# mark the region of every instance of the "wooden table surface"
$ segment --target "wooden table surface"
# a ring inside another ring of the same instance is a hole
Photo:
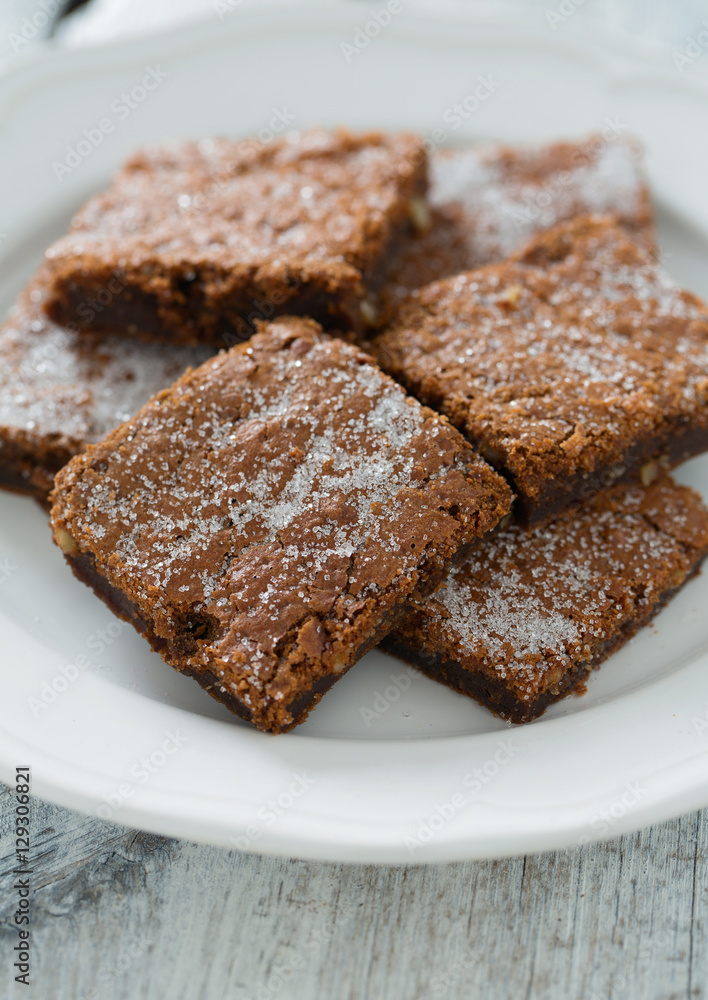
[[[242,1000],[471,1000],[476,997],[497,1000],[617,1000],[668,1000],[705,997],[708,980],[708,810],[599,845],[510,860],[396,867],[317,863],[270,858],[197,845],[126,829],[33,800],[32,983],[29,988],[13,983],[10,953],[17,939],[12,921],[17,897],[11,892],[15,856],[9,833],[15,801],[5,788],[0,794],[1,865],[0,930],[4,963],[0,976],[0,997],[10,1000]]]

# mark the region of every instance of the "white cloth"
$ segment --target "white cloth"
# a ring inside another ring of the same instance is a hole
[[[512,17],[515,9],[530,11],[537,15],[540,23],[552,21],[554,13],[564,17],[566,12],[611,31],[664,50],[684,47],[708,26],[701,24],[704,18],[708,20],[708,5],[705,0],[518,0],[506,3],[499,0],[457,0],[457,5],[495,11],[506,8]],[[193,18],[214,16],[216,0],[92,0],[87,6],[80,9],[62,23],[59,35],[67,44],[85,44],[142,32],[158,31],[168,25],[175,25]],[[273,0],[224,0],[243,7]],[[385,0],[363,0],[362,6],[368,9],[383,5]],[[442,0],[426,0],[431,9],[439,8]],[[281,3],[297,3],[299,0],[274,0]],[[352,0],[332,0],[333,3],[347,2],[354,7]],[[425,0],[412,0],[418,6],[425,5]],[[708,64],[708,50],[704,60]]]
[[[708,3],[704,0],[404,0],[405,7],[469,7],[498,15],[503,11],[511,20],[520,10],[551,30],[572,17],[574,27],[580,28],[584,23],[613,33],[646,49],[650,48],[665,65],[671,61],[684,72],[708,82]],[[60,22],[56,34],[58,44],[69,46],[88,45],[145,33],[155,33],[191,20],[219,17],[219,10],[230,6],[237,13],[250,7],[277,4],[297,5],[301,0],[93,0]],[[0,61],[11,59],[14,53],[41,42],[52,26],[51,13],[59,7],[59,0],[0,0]],[[385,0],[330,0],[336,4],[346,3],[349,8],[361,7],[363,12],[384,5]]]

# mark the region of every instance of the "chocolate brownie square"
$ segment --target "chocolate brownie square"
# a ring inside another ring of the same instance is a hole
[[[53,484],[54,474],[89,443],[100,440],[117,425],[135,414],[150,397],[173,382],[191,365],[199,365],[212,353],[210,349],[147,343],[86,333],[55,325],[42,311],[47,291],[46,275],[40,273],[31,280],[0,332],[0,487],[26,492],[45,502]]]
[[[440,149],[430,155],[429,225],[420,235],[402,243],[392,262],[382,293],[382,316],[390,316],[406,294],[431,282],[507,258],[537,234],[583,213],[613,214],[634,240],[651,252],[656,252],[652,204],[642,167],[642,149],[637,141],[608,129],[579,141],[513,146],[490,144]]]
[[[547,706],[573,691],[583,690],[586,677],[645,624],[699,568],[708,550],[708,513],[698,494],[663,475],[647,488],[637,483],[614,486],[572,514],[567,511],[547,526],[527,532],[511,524],[474,548],[465,561],[451,569],[443,587],[422,606],[410,606],[406,617],[386,638],[382,647],[419,667],[430,676],[471,697],[505,719],[519,724],[539,717]]]
[[[451,557],[494,526],[511,508],[511,491],[447,421],[414,401],[355,347],[324,335],[312,320],[290,318],[265,326],[251,341],[216,356],[155,397],[131,420],[67,465],[57,476],[52,514],[55,537],[78,577],[91,585],[118,614],[132,621],[169,664],[192,676],[218,700],[260,729],[280,733],[300,723],[326,690],[393,627],[407,597],[431,592],[441,583]]]
[[[395,323],[372,345],[380,364],[424,403],[446,414],[480,452],[506,476],[518,498],[515,510],[526,523],[538,523],[655,460],[669,466],[708,448],[708,306],[695,296],[679,288],[613,219],[586,215],[539,236],[510,260],[428,285],[404,305]]]
[[[215,139],[150,147],[137,154],[120,170],[107,191],[92,198],[76,216],[68,233],[47,250],[53,288],[46,307],[55,321],[113,333],[126,333],[183,342],[208,342],[222,347],[250,337],[255,321],[286,313],[311,316],[324,324],[346,330],[363,328],[372,305],[366,300],[378,286],[394,249],[411,226],[411,213],[427,186],[427,163],[421,140],[413,135],[369,133],[356,136],[343,131],[313,130],[268,142]]]

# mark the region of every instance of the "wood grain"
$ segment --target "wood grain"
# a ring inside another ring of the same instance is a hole
[[[133,831],[33,800],[32,829],[34,849],[32,984],[28,989],[13,982],[10,953],[17,939],[11,922],[15,899],[11,891],[14,854],[9,833],[14,800],[4,788],[0,794],[0,948],[3,957],[0,997],[10,1000],[264,1000],[385,1000],[580,998],[584,1000],[704,998],[708,981],[706,906],[708,899],[708,810],[600,845],[501,861],[395,867],[325,864],[268,858],[190,844]]]

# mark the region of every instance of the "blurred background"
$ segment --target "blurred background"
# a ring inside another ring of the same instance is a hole
[[[708,0],[490,0],[404,0],[404,9],[413,10],[420,7],[471,7],[485,14],[547,23],[551,30],[599,30],[642,49],[653,51],[661,58],[673,61],[679,71],[708,82]],[[158,32],[191,19],[230,15],[237,10],[257,6],[272,6],[276,16],[278,6],[299,3],[303,0],[0,0],[0,65],[4,68],[33,47],[44,42],[67,46],[93,44],[141,33]],[[361,4],[372,10],[384,5],[384,0],[325,0],[331,3]]]

